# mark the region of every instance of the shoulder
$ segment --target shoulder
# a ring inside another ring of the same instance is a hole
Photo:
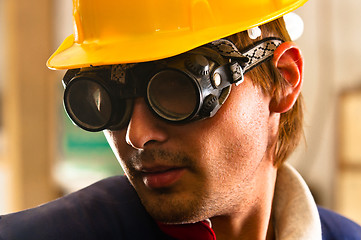
[[[41,239],[68,239],[66,240],[77,239],[144,239],[144,236],[155,236],[150,239],[159,239],[159,231],[156,224],[145,210],[139,200],[138,196],[126,177],[122,176],[116,176],[98,182],[84,189],[38,207],[16,213],[0,216],[0,238],[5,240],[12,239],[30,240]],[[139,232],[139,227],[143,230]]]
[[[318,206],[318,209],[320,217],[322,229],[322,236],[323,240],[336,240],[340,239],[349,240],[361,240],[361,226],[354,222],[334,212]]]

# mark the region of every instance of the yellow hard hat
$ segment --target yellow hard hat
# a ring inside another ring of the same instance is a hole
[[[47,63],[48,67],[54,69],[66,69],[102,65],[141,62],[161,59],[182,53],[204,44],[251,28],[266,23],[282,16],[304,4],[308,0],[144,0],[140,1],[120,0],[73,0],[74,34],[68,37],[50,58]]]

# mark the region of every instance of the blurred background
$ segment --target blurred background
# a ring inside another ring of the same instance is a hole
[[[72,34],[72,0],[0,0],[0,214],[16,211],[36,206],[83,187],[109,175],[122,174],[122,171],[105,140],[102,134],[87,133],[72,125],[63,110],[61,77],[65,72],[48,70],[45,65],[46,61],[66,36]],[[304,33],[296,42],[301,48],[305,57],[305,80],[303,93],[306,106],[305,119],[305,138],[289,161],[298,170],[308,183],[318,204],[340,212],[361,224],[361,68],[359,59],[361,58],[361,0],[310,0],[304,6],[296,11],[304,20]]]

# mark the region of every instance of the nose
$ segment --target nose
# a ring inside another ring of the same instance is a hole
[[[136,149],[143,149],[147,146],[156,143],[161,143],[166,141],[168,136],[167,137],[166,131],[162,126],[161,120],[156,117],[150,110],[142,98],[137,98],[134,103],[133,113],[127,129],[126,136],[126,142],[131,146]]]

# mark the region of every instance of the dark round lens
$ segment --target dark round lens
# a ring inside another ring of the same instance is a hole
[[[112,105],[110,97],[105,89],[101,85],[96,82],[84,79],[79,79],[68,86],[65,93],[64,100],[65,106],[70,117],[75,123],[81,127],[91,131],[96,131],[103,128],[110,121],[112,110]]]
[[[196,84],[192,79],[182,72],[174,70],[165,70],[156,74],[149,82],[147,90],[147,95],[149,103],[153,110],[160,116],[168,120],[175,121],[181,121],[189,117],[198,109],[199,99],[199,94],[197,90]]]

